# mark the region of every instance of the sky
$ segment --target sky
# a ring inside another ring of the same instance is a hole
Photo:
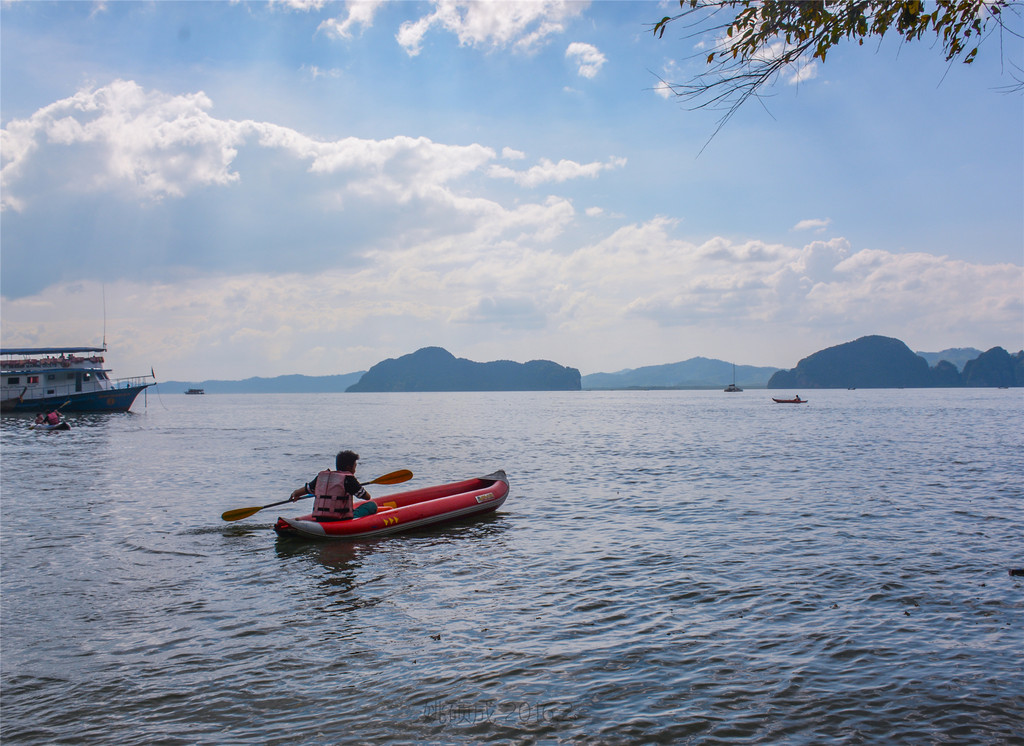
[[[474,361],[550,359],[588,374],[709,357],[741,364],[788,368],[821,349],[874,333],[899,338],[914,350],[1024,348],[1024,98],[1011,88],[1024,76],[1024,43],[1010,33],[988,37],[974,64],[947,63],[935,42],[843,44],[820,61],[786,73],[715,132],[723,112],[686,106],[664,86],[701,73],[712,36],[674,27],[656,39],[650,26],[679,4],[637,1],[433,2],[4,2],[0,6],[0,116],[3,166],[0,187],[0,334],[4,347],[106,345],[115,377],[155,372],[158,380],[244,379],[253,376],[344,374],[433,345]]]

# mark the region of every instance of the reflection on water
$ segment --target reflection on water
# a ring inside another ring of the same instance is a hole
[[[28,428],[30,416],[2,417],[2,594],[3,741],[13,743],[121,743],[551,743],[808,742],[1010,742],[1021,718],[1024,579],[1006,574],[1020,565],[1024,391],[821,391],[802,408],[778,408],[765,393],[665,392],[180,397],[127,415],[72,415],[72,431],[47,437]],[[374,497],[507,469],[513,491],[499,513],[373,540],[316,542],[277,537],[271,529],[278,507],[233,524],[219,519],[224,510],[282,500],[344,446],[359,451],[361,474],[412,469],[413,483],[374,490]]]

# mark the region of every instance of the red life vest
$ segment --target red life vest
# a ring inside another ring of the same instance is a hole
[[[346,476],[354,476],[351,472],[324,470],[317,475],[314,492],[315,498],[312,513],[314,519],[347,520],[353,518],[353,497],[346,492],[344,484]]]
[[[48,424],[52,425],[56,425],[60,423],[60,418],[59,414],[55,411],[51,411],[46,417]]]

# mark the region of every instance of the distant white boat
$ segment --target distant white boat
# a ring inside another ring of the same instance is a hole
[[[724,391],[730,393],[739,392],[743,392],[743,389],[737,386],[735,380],[735,364],[733,364],[733,382],[724,388]]]

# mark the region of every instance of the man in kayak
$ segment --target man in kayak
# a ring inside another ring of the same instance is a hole
[[[376,513],[377,507],[355,476],[356,467],[359,456],[351,450],[340,451],[336,456],[336,470],[322,470],[314,479],[294,491],[290,497],[290,501],[295,501],[310,493],[315,496],[312,514],[315,520],[321,522],[353,519]],[[353,510],[353,499],[367,500]]]
[[[53,426],[60,424],[61,420],[60,414],[56,409],[46,414],[40,412],[35,419],[35,424],[39,425],[42,424]]]

